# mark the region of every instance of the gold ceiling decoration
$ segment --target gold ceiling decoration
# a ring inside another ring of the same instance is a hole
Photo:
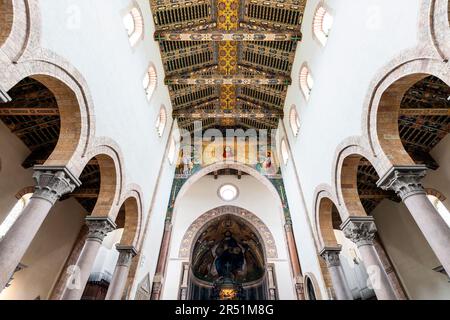
[[[301,37],[300,29],[306,0],[216,0],[204,1],[150,0],[156,28],[155,40],[159,42],[166,75],[166,80],[172,100],[173,116],[177,118],[179,127],[194,131],[194,121],[202,120],[203,129],[214,127],[219,129],[236,128],[274,129],[278,126],[279,118],[283,116],[284,102],[288,86],[291,84],[291,72],[296,49]]]

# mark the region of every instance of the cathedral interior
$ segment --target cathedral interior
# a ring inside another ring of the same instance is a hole
[[[442,300],[450,300],[450,12],[449,0],[93,0],[1,0],[0,5],[0,300]]]

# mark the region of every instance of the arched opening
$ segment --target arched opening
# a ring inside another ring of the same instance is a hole
[[[431,290],[436,299],[448,296],[448,289],[444,289],[448,280],[441,272],[440,264],[414,220],[401,200],[393,191],[386,191],[378,188],[377,183],[380,178],[376,169],[368,159],[358,154],[351,154],[344,159],[341,170],[341,190],[344,202],[350,216],[364,216],[368,215],[374,218],[378,231],[374,242],[374,246],[382,263],[394,292],[398,299],[421,299],[429,296]]]
[[[306,276],[305,286],[306,288],[306,296],[307,300],[317,300],[317,298],[315,288],[313,283],[310,277]]]
[[[265,250],[260,236],[257,230],[246,221],[234,215],[223,215],[209,222],[201,229],[197,235],[191,257],[191,265],[188,295],[190,300],[264,300],[269,298],[266,274],[266,265]]]
[[[12,0],[3,0],[5,1],[0,1],[0,47],[1,47],[8,37],[12,29],[13,21],[13,7]]]
[[[375,294],[368,284],[368,274],[362,262],[362,258],[356,246],[353,242],[346,238],[344,234],[341,230],[342,221],[338,209],[332,200],[326,197],[321,197],[318,207],[318,214],[316,223],[318,227],[319,237],[321,244],[321,248],[328,250],[340,250],[339,257],[343,272],[345,276],[346,282],[355,300],[366,300],[375,298]],[[332,288],[333,285],[331,277],[326,270],[323,269],[326,284],[328,288]]]
[[[144,22],[142,14],[138,4],[134,2],[133,7],[130,8],[123,17],[123,24],[127,33],[130,44],[133,48],[138,42],[138,41],[142,39],[144,35]]]
[[[391,160],[394,165],[402,165],[425,164],[428,168],[436,170],[439,166],[430,152],[446,137],[450,130],[450,86],[437,77],[425,74],[412,74],[397,81],[393,84],[383,93],[377,113],[377,136],[382,149]]]
[[[139,239],[140,225],[140,210],[138,200],[133,196],[126,199],[122,204],[115,220],[116,225],[116,229],[108,234],[103,241],[94,263],[90,276],[83,293],[82,300],[105,300],[115,269],[119,257],[119,253],[116,247],[129,248],[137,248],[137,244]],[[134,275],[134,271],[137,266],[134,258],[130,274],[127,281],[129,286]]]

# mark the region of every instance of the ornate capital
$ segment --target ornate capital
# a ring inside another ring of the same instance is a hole
[[[404,201],[408,197],[417,194],[427,194],[422,185],[421,181],[425,176],[427,172],[427,167],[423,165],[418,165],[416,166],[401,166],[393,167],[377,182],[377,186],[385,190],[391,190],[395,191],[400,198]]]
[[[116,229],[116,224],[109,219],[110,218],[92,217],[90,216],[86,218],[86,223],[89,229],[88,234],[88,239],[91,240],[99,241],[101,244],[108,233]]]
[[[130,267],[131,265],[132,260],[137,254],[137,250],[132,246],[126,246],[116,245],[116,249],[119,251],[119,255],[117,263],[117,266],[121,266]]]
[[[326,247],[325,248],[321,250],[320,255],[325,261],[328,268],[333,267],[338,267],[341,265],[339,255],[341,251],[341,247],[332,248]]]
[[[375,223],[373,217],[350,217],[341,226],[341,228],[344,233],[346,237],[352,241],[359,247],[367,245],[373,245],[373,241],[375,237],[377,231]]]
[[[71,192],[77,187],[81,185],[81,182],[74,176],[71,173],[67,168],[63,167],[35,166],[34,171],[33,178],[36,184],[33,198],[38,198],[46,200],[52,203],[52,205],[62,196]]]

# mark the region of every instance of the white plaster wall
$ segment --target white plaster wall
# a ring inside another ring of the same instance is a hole
[[[312,25],[313,15],[320,0],[308,0],[302,29],[303,40],[299,45],[292,71],[293,82],[288,91],[285,107],[285,125],[289,128],[288,116],[291,105],[295,104],[300,116],[301,126],[298,138],[289,133],[292,148],[309,213],[313,215],[312,205],[314,188],[322,183],[331,183],[331,168],[336,146],[348,137],[361,134],[361,120],[363,105],[370,83],[374,78],[378,71],[404,50],[414,47],[417,42],[419,0],[372,0],[356,1],[352,0],[324,1],[332,11],[334,22],[328,42],[324,48],[312,36]],[[315,82],[309,101],[305,100],[299,89],[299,70],[306,60]],[[285,175],[286,179],[293,178],[293,175]]]
[[[123,15],[133,2],[126,0],[42,0],[40,3],[42,19],[42,45],[66,59],[81,72],[89,87],[93,100],[95,111],[96,136],[106,136],[116,141],[123,152],[128,183],[136,183],[142,187],[144,195],[144,213],[148,212],[150,201],[157,177],[169,130],[166,129],[164,136],[159,139],[155,126],[160,106],[164,103],[169,116],[172,112],[168,91],[164,83],[164,74],[158,44],[153,40],[154,28],[149,2],[145,0],[136,1],[142,11],[144,19],[144,39],[132,48],[129,43],[126,31],[122,22]],[[143,88],[142,81],[150,63],[153,63],[157,70],[158,80],[156,91],[149,103]],[[166,128],[170,128],[171,120],[170,116]]]
[[[150,219],[149,227],[147,231],[147,235],[142,245],[141,252],[142,257],[137,269],[136,274],[131,291],[130,299],[134,299],[137,287],[138,284],[149,275],[151,283],[155,274],[161,242],[165,225],[165,219],[169,202],[175,169],[176,162],[171,165],[166,156],[163,160],[160,182],[158,187],[154,195],[155,199],[153,206],[151,210],[149,219]]]
[[[373,212],[377,226],[379,234],[410,298],[415,299],[450,299],[450,285],[448,277],[432,270],[441,265],[407,209],[402,203],[396,203],[385,199]],[[442,193],[447,199],[444,203],[450,212],[450,203],[448,198],[450,194],[450,134],[432,150],[431,154],[441,167],[435,171],[431,170],[424,180],[424,186],[436,189]]]
[[[293,226],[294,235],[296,240],[299,258],[303,274],[313,274],[318,282],[322,297],[326,298],[328,294],[324,281],[318,258],[318,251],[321,248],[316,248],[312,227],[314,221],[308,216],[306,211],[308,207],[304,200],[302,191],[297,179],[292,157],[285,166],[281,161],[281,168],[284,180],[286,195],[290,210]],[[281,140],[285,133],[283,129],[277,132],[278,159],[282,159],[280,150]],[[280,121],[280,126],[282,125]]]
[[[180,200],[177,204],[174,221],[167,272],[163,293],[163,299],[178,299],[179,287],[183,260],[178,258],[181,241],[190,225],[199,217],[210,210],[223,205],[233,205],[246,209],[258,216],[267,226],[273,234],[278,252],[278,259],[268,261],[274,263],[280,299],[295,299],[292,275],[284,232],[281,207],[279,200],[263,185],[257,180],[250,176],[244,176],[239,181],[236,176],[221,176],[216,180],[211,176],[205,176],[193,185]],[[218,187],[226,183],[231,183],[238,187],[240,192],[239,197],[231,202],[226,202],[220,199],[217,194]]]

